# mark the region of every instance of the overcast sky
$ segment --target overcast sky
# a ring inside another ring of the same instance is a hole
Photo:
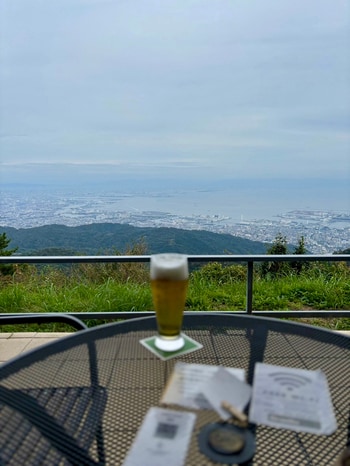
[[[343,177],[349,175],[350,133],[350,8],[347,0],[0,0],[0,96],[1,100],[0,145],[2,164],[30,162],[131,163],[137,169],[165,170],[173,166],[194,174],[208,173],[219,176],[250,176]]]

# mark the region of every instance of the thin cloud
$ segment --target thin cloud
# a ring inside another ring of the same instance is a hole
[[[350,58],[348,52],[350,24],[349,6],[342,0],[288,0],[279,3],[273,0],[230,1],[161,1],[57,0],[15,1],[5,0],[0,6],[1,26],[0,70],[1,114],[1,157],[4,162],[42,161],[83,163],[128,161],[139,166],[171,166],[175,162],[184,167],[189,159],[200,167],[210,167],[210,173],[221,177],[233,172],[241,176],[286,176],[313,176],[316,170],[319,176],[343,176],[350,147],[349,139],[350,103]],[[295,160],[303,160],[304,173],[296,165]]]

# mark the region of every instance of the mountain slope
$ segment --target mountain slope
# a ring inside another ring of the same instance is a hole
[[[266,252],[266,244],[226,234],[221,234],[200,230],[187,230],[172,228],[142,228],[123,224],[98,223],[71,227],[60,225],[48,225],[25,229],[17,229],[10,227],[0,227],[0,232],[5,232],[11,240],[10,248],[18,247],[17,255],[40,254],[47,250],[55,251],[53,255],[74,253],[85,254],[102,254],[111,253],[116,250],[122,252],[131,246],[143,240],[148,248],[147,253],[150,254],[168,251],[190,254],[258,254]]]

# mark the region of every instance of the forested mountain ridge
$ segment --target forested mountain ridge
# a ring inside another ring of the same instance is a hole
[[[25,255],[36,254],[40,255],[99,254],[111,253],[118,251],[122,253],[127,249],[142,241],[147,245],[147,254],[152,254],[166,251],[179,252],[187,254],[266,254],[267,244],[226,234],[222,234],[201,230],[189,230],[161,227],[136,227],[125,224],[101,223],[91,224],[71,227],[57,224],[21,229],[9,227],[0,227],[0,232],[5,232],[7,237],[11,239],[11,248],[18,247],[16,254]]]

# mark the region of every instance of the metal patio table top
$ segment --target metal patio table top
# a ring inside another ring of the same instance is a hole
[[[244,464],[265,466],[272,465],[299,465],[330,466],[350,442],[350,338],[327,330],[280,320],[249,316],[220,314],[193,313],[184,315],[183,332],[202,344],[204,348],[164,362],[141,345],[139,341],[156,333],[155,317],[141,318],[105,325],[82,331],[44,346],[4,364],[0,371],[0,465],[37,464],[98,464],[121,465],[149,408],[160,405],[161,396],[177,361],[242,368],[246,371],[248,383],[252,384],[255,363],[260,362],[282,366],[313,370],[322,369],[327,378],[338,426],[337,431],[330,436],[316,435],[250,424],[249,428],[255,437],[256,449],[254,457]],[[198,434],[205,425],[220,420],[214,411],[195,411],[197,418],[185,464],[196,466],[217,464],[202,454],[198,446]]]

